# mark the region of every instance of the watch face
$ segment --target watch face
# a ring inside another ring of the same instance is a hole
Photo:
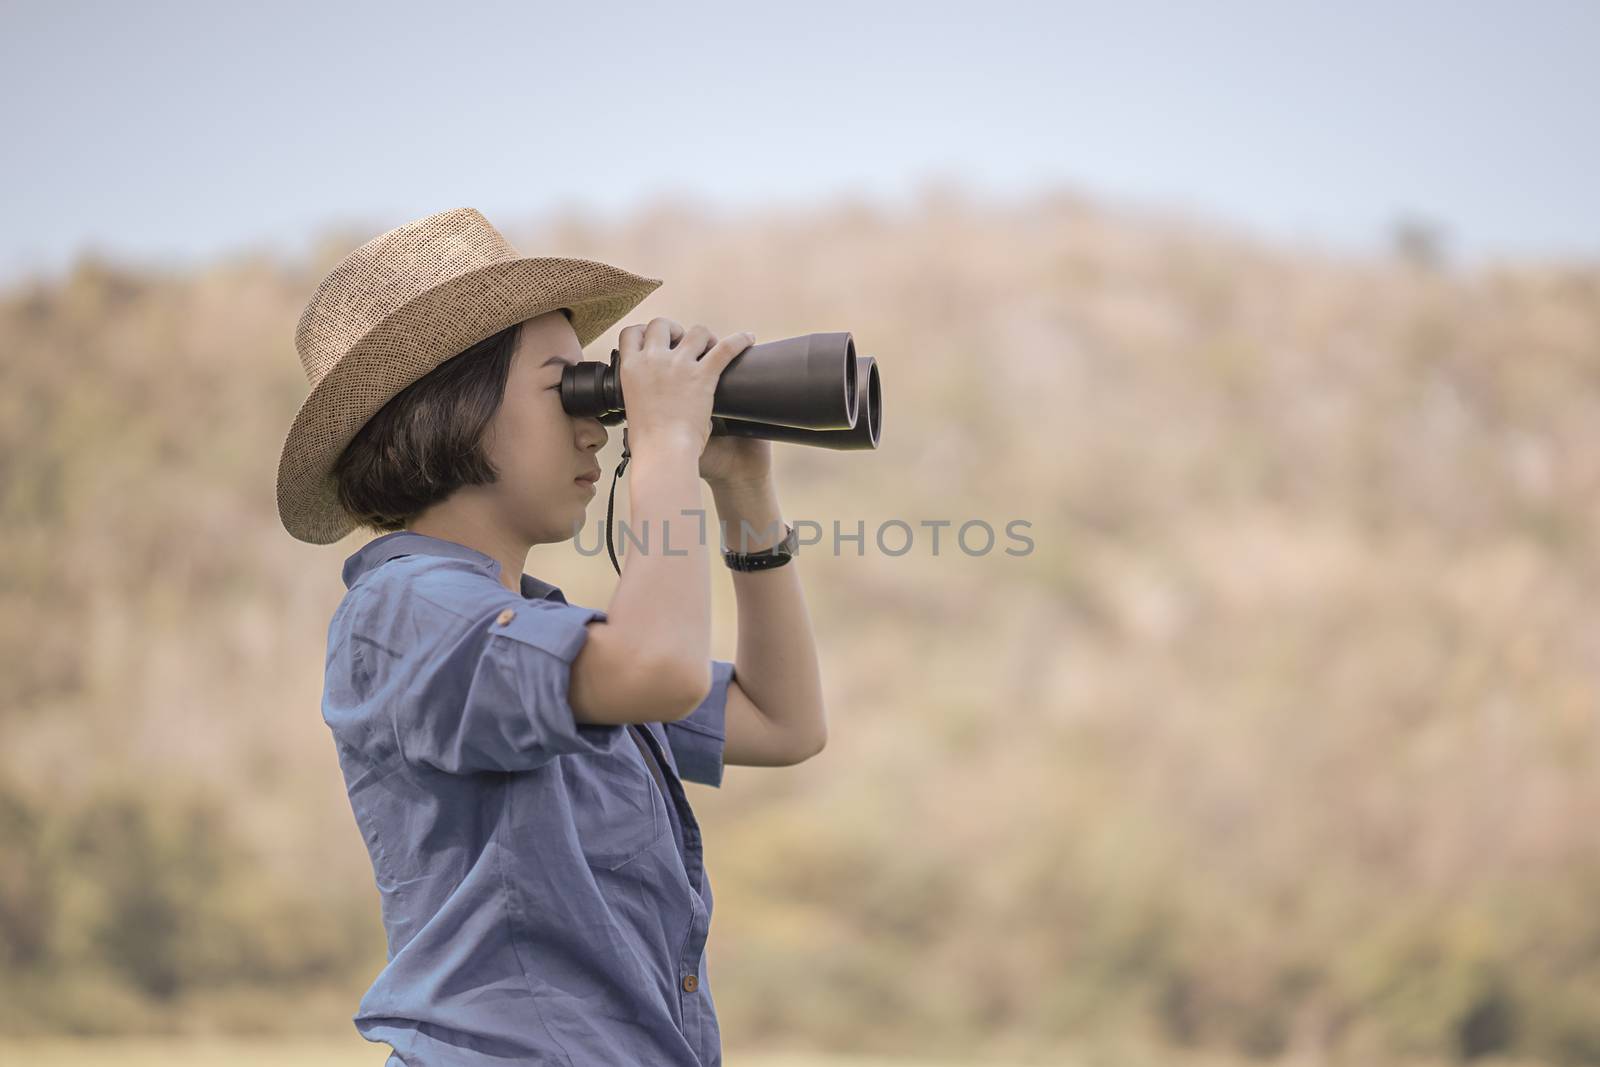
[[[798,532],[792,525],[788,525],[785,539],[766,549],[757,552],[740,554],[731,550],[723,552],[726,565],[735,570],[757,570],[781,564],[796,555],[798,547]]]

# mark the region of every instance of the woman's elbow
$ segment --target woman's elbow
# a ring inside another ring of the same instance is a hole
[[[705,660],[691,663],[681,663],[662,671],[663,689],[675,695],[675,700],[664,717],[669,720],[677,720],[688,716],[707,700],[713,687],[713,679],[710,662]]]
[[[633,664],[631,689],[637,694],[637,701],[646,718],[652,721],[675,721],[689,715],[707,699],[712,687],[710,661],[696,662],[674,657],[655,659],[642,657]]]
[[[646,649],[603,624],[591,624],[588,640],[573,664],[573,703],[576,711],[581,703],[580,721],[612,723],[635,723],[651,721],[673,721],[687,716],[706,700],[713,686],[710,659],[686,659],[680,651]]]

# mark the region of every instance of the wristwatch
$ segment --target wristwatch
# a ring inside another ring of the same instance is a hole
[[[784,565],[798,553],[798,536],[794,526],[785,523],[786,534],[782,541],[764,550],[751,553],[741,553],[725,550],[723,554],[726,565],[732,570],[746,572],[765,570]]]

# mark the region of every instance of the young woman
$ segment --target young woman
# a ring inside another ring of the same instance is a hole
[[[718,528],[701,515],[700,478],[708,482],[731,549],[782,554],[784,532],[766,441],[709,436],[711,400],[720,371],[753,341],[659,318],[620,330],[620,369],[629,423],[631,527],[650,547],[632,550],[606,610],[570,604],[558,588],[522,571],[531,546],[573,538],[596,491],[606,426],[563,411],[559,389],[563,368],[661,283],[589,260],[520,256],[476,210],[458,208],[390,231],[347,256],[322,283],[303,314],[295,340],[312,387],[285,442],[278,475],[279,516],[294,537],[329,544],[359,525],[381,533],[345,561],[346,593],[330,624],[323,708],[379,889],[389,957],[353,1018],[363,1036],[392,1046],[391,1064],[720,1065],[722,1054],[705,953],[713,902],[700,831],[682,782],[720,786],[725,765],[788,766],[820,752],[827,735],[813,638],[795,563],[734,574],[739,640],[734,662],[709,658],[709,547]]]

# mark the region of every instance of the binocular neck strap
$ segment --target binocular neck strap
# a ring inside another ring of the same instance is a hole
[[[628,444],[627,427],[623,427],[623,445],[620,462],[615,470],[609,493],[606,520],[606,541],[608,554],[615,570],[620,578],[620,566],[613,546],[612,529],[615,490],[617,481],[623,473],[631,455]]]

